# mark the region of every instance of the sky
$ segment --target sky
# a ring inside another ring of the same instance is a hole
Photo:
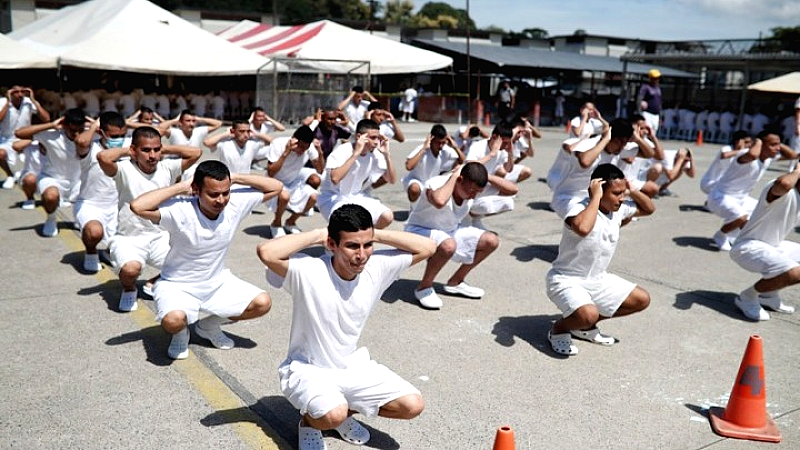
[[[800,0],[574,0],[470,0],[470,15],[479,27],[498,26],[506,30],[519,31],[526,28],[543,28],[552,36],[573,34],[576,29],[583,29],[589,34],[608,36],[657,40],[675,40],[757,38],[760,31],[763,37],[770,35],[770,29],[777,26],[800,26]],[[444,2],[461,9],[466,9],[466,0],[435,0]],[[412,0],[418,10],[428,0]]]

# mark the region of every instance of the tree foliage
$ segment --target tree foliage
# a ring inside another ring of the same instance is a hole
[[[755,45],[750,49],[750,53],[790,51],[791,52],[800,53],[800,26],[794,27],[776,27],[771,29],[772,35]]]
[[[385,10],[383,18],[386,23],[391,24],[395,24],[406,25],[412,20],[412,12],[414,8],[414,3],[410,0],[388,0],[385,6]]]
[[[457,28],[465,29],[468,25],[472,29],[476,28],[474,21],[469,17],[466,10],[455,8],[448,4],[443,2],[428,2],[423,5],[417,14],[417,16],[427,18],[435,21],[439,19],[440,16],[456,18],[457,22]]]

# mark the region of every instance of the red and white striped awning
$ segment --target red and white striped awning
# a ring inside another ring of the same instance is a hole
[[[349,61],[370,61],[369,70],[370,74],[413,73],[438,69],[452,65],[452,58],[358,30],[325,20],[297,26],[274,26],[245,20],[217,35],[244,48],[268,57],[293,58],[308,60],[329,60],[306,64],[323,70],[347,72],[355,66],[351,63],[335,63],[330,60]],[[367,73],[367,66],[361,66],[355,73]]]

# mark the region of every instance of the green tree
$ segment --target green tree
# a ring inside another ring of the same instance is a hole
[[[384,19],[385,23],[405,25],[410,22],[412,18],[412,12],[414,8],[414,5],[411,0],[388,0],[385,6]]]
[[[475,29],[475,23],[468,15],[466,10],[455,8],[448,4],[443,2],[428,2],[422,6],[416,16],[425,17],[429,19],[436,20],[441,16],[451,17],[457,19],[457,28],[466,28],[468,24],[471,29]]]
[[[772,35],[752,46],[749,51],[752,53],[788,51],[793,52],[800,53],[800,26],[794,27],[776,27],[771,29]]]

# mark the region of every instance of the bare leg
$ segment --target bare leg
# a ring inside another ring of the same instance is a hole
[[[102,241],[104,234],[104,230],[102,224],[98,221],[92,220],[85,224],[82,233],[82,241],[85,246],[87,254],[97,254],[97,245]]]
[[[250,302],[245,310],[238,316],[229,319],[235,321],[252,319],[263,316],[268,313],[271,308],[271,297],[265,292],[258,295]]]
[[[762,278],[757,282],[755,283],[754,287],[757,292],[769,292],[777,290],[800,283],[800,267],[795,267],[775,277],[767,279]]]
[[[446,239],[440,243],[435,252],[427,261],[423,277],[416,289],[420,290],[432,287],[435,278],[444,266],[450,259],[455,252],[456,248],[455,241],[452,239]]]
[[[425,406],[421,395],[417,394],[409,394],[387,403],[380,408],[379,412],[379,416],[388,418],[397,419],[410,420],[420,415]]]
[[[491,232],[484,232],[481,236],[478,243],[474,259],[471,264],[462,264],[446,283],[451,286],[455,286],[464,281],[469,272],[499,247],[499,239],[497,235]]]

